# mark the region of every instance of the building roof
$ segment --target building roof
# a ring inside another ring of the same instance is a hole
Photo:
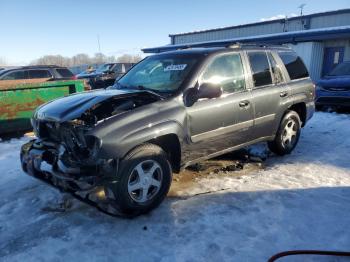
[[[274,44],[295,43],[302,42],[317,41],[331,39],[350,38],[350,26],[342,26],[338,27],[333,27],[307,30],[287,32],[254,36],[233,38],[231,39],[221,40],[205,42],[200,42],[188,44],[167,45],[158,47],[141,49],[144,53],[156,53],[180,49],[190,48],[205,47],[223,47],[227,46],[231,44],[240,43],[251,43],[270,44]]]
[[[169,34],[169,38],[170,37],[185,35],[189,35],[193,34],[202,33],[225,30],[234,29],[251,26],[260,25],[272,24],[273,23],[279,22],[281,23],[285,21],[284,17],[281,19],[277,19],[265,21],[251,23],[232,26],[215,28],[205,30],[201,30],[189,32],[179,33],[173,34]],[[339,14],[350,13],[350,8],[348,9],[344,9],[329,11],[311,14],[302,16],[303,19],[307,18],[311,18],[329,15],[334,15]],[[298,20],[302,17],[300,16],[294,16],[296,17],[292,17],[288,18],[289,21]]]

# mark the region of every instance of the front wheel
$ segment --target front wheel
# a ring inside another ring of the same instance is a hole
[[[150,211],[158,206],[164,199],[169,191],[172,179],[172,169],[165,152],[158,146],[153,144],[144,144],[134,149],[122,160],[118,174],[118,182],[113,191],[115,198],[114,202],[115,206],[123,215],[129,216],[136,216]]]
[[[281,155],[290,154],[296,146],[299,140],[301,129],[301,123],[299,115],[294,111],[288,111],[283,118],[275,138],[272,142],[268,142],[268,146],[271,151],[276,154]]]

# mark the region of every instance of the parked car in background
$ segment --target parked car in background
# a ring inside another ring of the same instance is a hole
[[[159,205],[167,194],[171,184],[173,172],[177,173],[188,165],[260,142],[268,142],[270,150],[279,155],[290,154],[297,145],[302,128],[313,115],[315,90],[303,61],[291,49],[284,47],[268,47],[256,45],[236,45],[223,48],[197,48],[167,52],[147,57],[135,66],[109,89],[86,92],[55,100],[38,108],[33,117],[32,122],[37,138],[24,145],[21,152],[22,167],[25,172],[112,214],[133,216],[148,212]]]
[[[88,79],[91,87],[93,89],[105,88],[113,85],[116,79],[118,79],[128,71],[134,64],[132,63],[107,63],[100,65],[96,70],[90,71],[92,72],[85,71],[77,75],[78,80],[79,79]]]
[[[328,106],[337,108],[342,107],[350,107],[350,60],[337,65],[330,73],[317,82],[316,99],[316,105],[317,109],[321,110],[323,108]]]
[[[26,80],[35,79],[58,80],[67,80],[76,79],[74,75],[68,68],[64,67],[57,66],[51,65],[53,66],[28,66],[16,67],[0,71],[0,81],[7,80],[17,80],[25,82],[29,82]]]

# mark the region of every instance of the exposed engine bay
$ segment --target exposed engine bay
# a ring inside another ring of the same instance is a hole
[[[43,119],[33,119],[32,123],[36,136],[42,140],[53,143],[61,144],[69,154],[70,164],[74,164],[76,162],[87,164],[94,162],[98,147],[101,142],[94,136],[87,135],[87,133],[97,125],[109,118],[137,108],[159,100],[159,97],[145,93],[138,93],[125,96],[113,96],[98,103],[89,108],[78,117],[74,119],[63,122],[60,122]]]

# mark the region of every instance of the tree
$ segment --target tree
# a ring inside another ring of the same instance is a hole
[[[80,65],[87,64],[91,63],[91,59],[90,58],[87,54],[81,53],[76,55],[71,58],[71,64],[74,65]]]
[[[0,57],[0,66],[6,66],[7,64],[7,62],[5,58],[4,57]]]
[[[140,61],[141,59],[142,61],[142,59],[141,55],[135,55],[125,54],[123,55],[119,57],[118,57],[116,61],[120,63],[136,63]]]
[[[64,57],[60,55],[46,55],[44,56],[31,62],[31,64],[36,65],[50,65],[65,66],[69,66],[71,65],[70,58]]]
[[[53,65],[71,67],[71,66],[88,65],[93,64],[112,63],[116,62],[127,63],[137,63],[143,58],[139,55],[135,55],[125,54],[117,58],[117,60],[115,56],[107,56],[102,53],[95,53],[93,57],[83,53],[78,54],[71,57],[66,57],[59,55],[46,55],[39,58],[31,62],[30,64],[35,65]],[[0,60],[0,66],[1,64],[1,58]]]

